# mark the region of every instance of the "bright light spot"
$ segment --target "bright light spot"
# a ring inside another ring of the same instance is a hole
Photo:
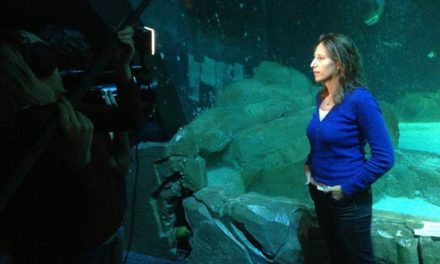
[[[435,53],[437,52],[431,51],[427,54],[427,56],[430,60],[431,59],[435,58],[437,54]]]
[[[151,32],[151,55],[155,55],[155,42],[156,44],[155,37],[155,30],[152,28],[151,28],[144,26],[144,29]]]

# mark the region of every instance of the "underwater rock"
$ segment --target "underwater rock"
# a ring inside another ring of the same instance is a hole
[[[411,264],[419,263],[418,248],[418,239],[414,237],[412,231],[406,226],[404,222],[398,221],[392,219],[378,218],[374,217],[372,224],[372,233],[373,249],[378,262],[379,263]]]
[[[242,176],[246,185],[249,186],[264,177],[270,177],[274,173],[280,173],[281,170],[290,167],[293,163],[297,163],[305,160],[309,151],[308,141],[304,132],[310,117],[312,114],[313,108],[303,113],[273,120],[269,122],[261,123],[257,123],[252,127],[242,131],[233,138],[225,154],[224,158],[230,163],[235,165],[238,170],[242,171]]]
[[[216,106],[238,106],[261,102],[269,100],[273,100],[289,102],[293,106],[293,110],[302,110],[314,105],[315,92],[312,91],[313,87],[309,79],[304,76],[304,74],[292,68],[286,67],[275,62],[263,61],[255,70],[255,74],[252,79],[243,80],[233,83],[227,87],[219,96]]]
[[[181,185],[177,179],[170,179],[168,173],[173,173],[174,169],[162,167],[159,173],[155,166],[158,161],[162,161],[171,155],[165,143],[144,143],[139,146],[138,154],[134,155],[138,158],[139,166],[135,166],[126,177],[127,193],[127,204],[131,205],[135,202],[135,206],[127,206],[125,219],[134,219],[134,222],[130,221],[124,221],[127,237],[131,237],[135,242],[131,247],[130,251],[171,260],[176,258],[177,248],[175,237],[175,229],[174,224],[176,220],[176,207],[182,192]]]
[[[440,108],[440,91],[435,92],[414,92],[405,94],[404,96],[397,101],[396,108],[399,118],[399,120],[409,122],[440,122],[440,111],[436,110]]]
[[[311,218],[307,207],[290,199],[279,197],[270,197],[253,193],[249,193],[233,198],[226,197],[216,188],[207,187],[193,197],[185,199],[184,204],[186,215],[194,234],[191,240],[192,250],[188,259],[188,263],[210,263],[214,264],[219,263],[302,263],[303,259],[301,246],[298,240],[299,233],[306,229],[306,225],[311,224]],[[218,195],[213,195],[216,191]]]
[[[207,186],[208,182],[206,168],[206,161],[201,157],[199,156],[195,158],[187,158],[185,161],[185,165],[183,170],[181,173],[182,177],[181,180],[183,188],[184,188],[193,192],[201,189]]]
[[[435,241],[432,237],[421,237],[420,240],[420,245],[421,263],[426,264],[435,264],[440,263],[440,242],[437,238]]]
[[[167,158],[173,155],[177,156],[196,157],[199,152],[199,147],[197,143],[196,139],[192,133],[192,130],[186,128],[181,128],[167,144],[163,144],[164,150],[165,151],[161,151],[162,155],[162,158]]]
[[[234,169],[220,170],[211,168],[207,173],[220,181],[216,182],[208,180],[213,185],[201,189],[183,201],[186,217],[191,226],[192,235],[191,242],[192,249],[187,263],[222,263],[305,263],[322,263],[325,256],[325,246],[313,215],[313,210],[298,201],[284,197],[267,196],[255,193],[243,193],[243,183],[232,183],[242,187],[234,191],[229,190],[230,186],[221,183],[221,179],[228,181],[232,178],[236,181],[242,180]],[[145,146],[140,150],[139,156],[142,160],[140,171],[141,176],[137,193],[143,195],[136,207],[136,230],[132,231],[137,242],[132,250],[155,256],[172,259],[176,252],[175,235],[176,209],[183,193],[182,185],[179,178],[172,178],[159,186],[155,174],[158,170],[152,165],[161,159],[158,144],[151,144],[151,150]],[[414,263],[419,258],[417,251],[418,238],[414,237],[405,217],[398,214],[378,213],[375,209],[372,230],[374,246],[377,258],[384,263]],[[390,177],[399,177],[387,190],[401,189],[399,194],[407,196],[410,189],[422,190],[427,189],[435,194],[439,193],[440,183],[427,180],[435,180],[438,169],[432,155],[397,150],[395,157],[407,166],[401,168],[401,174],[395,175],[393,171]],[[426,259],[435,261],[438,245],[425,239],[426,248],[420,251]],[[172,173],[177,164],[170,163],[170,168],[160,171]],[[132,186],[135,172],[129,175],[127,185]],[[178,170],[186,171],[178,162]],[[375,195],[385,191],[375,189]],[[420,183],[420,187],[414,187],[414,183]],[[179,156],[169,158],[179,160]],[[155,193],[153,198],[149,197],[151,193]],[[132,197],[129,192],[128,197]]]
[[[127,208],[127,220],[134,214],[136,219],[134,225],[129,221],[126,222],[128,235],[133,237],[136,242],[132,247],[132,251],[168,259],[175,259],[177,255],[176,232],[179,228],[176,224],[179,218],[177,210],[185,193],[197,191],[207,186],[206,161],[197,154],[199,150],[189,130],[181,129],[170,142],[160,143],[150,142],[139,144],[139,149],[137,155],[139,165],[132,169],[127,177],[127,186],[136,188],[127,188],[128,204],[132,204],[135,198],[136,206]]]
[[[190,244],[192,248],[191,253],[185,262],[190,263],[199,264],[211,263],[209,264],[238,263],[248,264],[257,263],[266,263],[266,261],[260,256],[255,255],[252,251],[250,251],[239,241],[235,237],[222,221],[216,218],[212,217],[206,206],[199,202],[193,197],[185,199],[184,204],[187,219],[191,227],[193,235],[190,240]]]
[[[300,202],[284,197],[274,197],[253,193],[248,193],[234,197],[228,197],[222,188],[216,187],[207,187],[184,200],[184,205],[187,219],[193,231],[191,242],[193,249],[188,259],[188,263],[275,263],[284,264],[303,263],[318,264],[325,263],[326,255],[326,246],[316,220],[313,209],[309,208]],[[413,228],[420,228],[421,220],[415,217],[378,211],[374,210],[372,228],[372,234],[373,246],[378,263],[415,264],[422,258],[427,261],[422,263],[435,263],[438,258],[439,243],[427,237],[416,237],[413,233]]]
[[[231,199],[229,203],[225,205],[225,215],[233,219],[233,223],[245,236],[247,240],[257,248],[269,259],[276,263],[298,263],[302,261],[302,247],[298,239],[300,231],[308,228],[302,225],[311,223],[311,217],[309,213],[308,208],[301,203],[284,197],[272,197],[254,193],[247,193],[239,197]]]
[[[434,205],[440,206],[440,198],[438,194],[440,193],[440,169],[440,155],[428,152],[399,149],[395,149],[395,158],[396,162],[393,169],[379,179],[373,186],[375,197],[374,195],[375,200],[379,200],[386,195],[392,197],[421,198]],[[420,211],[424,211],[421,207]]]
[[[189,136],[194,136],[194,140],[188,140],[189,142],[196,141],[200,151],[200,155],[207,159],[208,171],[212,162],[217,167],[224,165],[228,166],[240,173],[246,188],[263,177],[270,178],[275,173],[288,169],[291,164],[301,162],[305,159],[308,153],[309,146],[304,132],[313,110],[314,101],[313,88],[310,82],[304,75],[297,71],[274,62],[263,61],[255,70],[254,78],[239,81],[228,86],[219,96],[215,106],[207,110],[186,127],[190,131]],[[287,179],[293,175],[285,175]]]
[[[224,62],[204,56],[202,62],[197,62],[193,55],[189,53],[188,58],[188,76],[189,86],[188,95],[191,100],[198,102],[200,101],[201,90],[203,86],[209,86],[218,92],[226,85],[236,80],[244,78],[244,65],[236,63],[232,65],[227,64]],[[216,99],[214,93],[211,98],[213,104]]]
[[[388,133],[389,133],[394,147],[397,147],[399,143],[399,138],[400,136],[398,119],[397,114],[393,105],[384,101],[379,101],[379,102],[385,122],[387,127]]]
[[[221,188],[226,196],[231,197],[240,195],[245,192],[245,185],[241,176],[240,172],[232,168],[226,167],[219,168],[215,168],[208,171],[208,185],[212,187],[217,187]]]
[[[231,136],[237,128],[238,124],[231,113],[234,109],[216,107],[207,110],[197,117],[188,127],[192,132],[194,138],[202,153],[213,153],[222,151],[227,147],[231,139]]]
[[[229,199],[245,193],[249,183],[254,182],[262,175],[267,179],[281,171],[288,171],[292,163],[301,163],[305,158],[309,148],[304,131],[313,110],[312,87],[309,81],[300,73],[276,63],[263,62],[256,70],[256,78],[237,82],[228,86],[220,96],[216,106],[206,111],[189,125],[181,129],[168,143],[141,143],[139,156],[140,160],[139,172],[133,170],[128,177],[130,183],[134,182],[137,173],[142,175],[142,183],[138,187],[137,194],[146,196],[137,205],[135,214],[143,216],[136,226],[137,230],[133,231],[137,241],[136,250],[156,257],[158,253],[150,248],[155,243],[166,249],[166,254],[175,253],[175,224],[177,220],[176,209],[180,200],[193,192],[198,192],[194,195],[200,199],[199,192],[211,188],[222,188],[217,192]],[[257,250],[251,250],[243,260],[254,264],[256,259],[270,259],[270,254],[266,256]],[[217,200],[206,204],[212,213],[221,213],[221,202]],[[222,232],[222,224],[216,220],[202,227],[210,230]],[[246,242],[240,242],[240,248],[228,249],[238,254]],[[237,237],[241,230],[237,227],[231,227],[229,232],[235,232]],[[258,145],[246,144],[250,141],[255,141]],[[145,236],[152,231],[157,235]],[[279,258],[283,258],[284,254],[279,253]],[[210,195],[211,199],[220,195]],[[259,143],[261,133],[263,141]],[[295,190],[289,190],[294,196]],[[289,173],[286,178],[293,176]],[[300,187],[305,190],[301,183]]]

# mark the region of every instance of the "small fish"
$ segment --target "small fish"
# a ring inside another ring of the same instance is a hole
[[[388,47],[393,48],[398,48],[403,46],[403,44],[399,42],[398,42],[382,41],[382,44]]]
[[[370,10],[368,14],[364,17],[364,23],[368,26],[370,26],[376,24],[380,19],[384,11],[385,4],[385,0],[368,0],[370,6]]]
[[[427,55],[428,58],[431,59],[435,58],[437,55],[437,53],[433,51],[430,51]]]

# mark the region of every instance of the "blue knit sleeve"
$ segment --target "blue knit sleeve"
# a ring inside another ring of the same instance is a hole
[[[394,154],[392,145],[379,105],[372,95],[366,90],[362,89],[355,98],[354,103],[354,110],[357,116],[361,135],[363,135],[370,146],[371,152],[371,156],[369,160],[365,162],[363,166],[358,172],[358,173],[345,183],[341,185],[343,192],[350,196],[365,189],[378,179],[381,176],[391,169],[394,164]]]

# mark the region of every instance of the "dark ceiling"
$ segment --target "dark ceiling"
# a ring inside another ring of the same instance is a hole
[[[132,8],[128,0],[27,0],[1,0],[0,13],[0,27],[7,28],[23,29],[33,32],[37,32],[45,26],[50,24],[57,25],[80,31],[87,36],[92,45],[99,44],[105,37],[118,23],[123,17],[131,12]]]

